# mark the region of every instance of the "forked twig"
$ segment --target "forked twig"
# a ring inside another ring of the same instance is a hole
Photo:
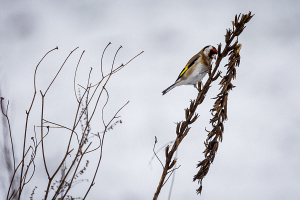
[[[156,158],[158,159],[164,169],[164,165],[163,164],[157,155],[155,151],[155,147],[157,143],[157,138],[155,135],[155,142],[153,148],[153,152]]]
[[[47,92],[50,88],[53,83],[64,66],[64,65],[73,52],[79,48],[80,47],[76,47],[75,49],[71,51],[65,60],[60,68],[51,82],[46,90],[43,95],[45,96]]]
[[[79,100],[77,95],[75,85],[76,87],[76,80],[77,70],[80,62],[85,51],[83,51],[81,55],[79,60],[78,61],[75,71],[74,80],[74,91],[77,102],[79,103]]]

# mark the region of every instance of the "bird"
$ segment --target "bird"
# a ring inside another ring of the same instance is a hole
[[[173,84],[163,91],[162,90],[162,95],[164,95],[171,90],[177,86],[184,85],[194,85],[197,89],[197,83],[203,79],[208,72],[210,66],[213,59],[216,59],[216,56],[218,53],[217,49],[213,46],[209,45],[207,46],[206,46],[199,52],[190,59],[179,75],[177,79],[174,84]]]

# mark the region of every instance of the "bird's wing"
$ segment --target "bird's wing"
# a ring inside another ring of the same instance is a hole
[[[195,55],[188,61],[188,62],[184,69],[182,70],[177,79],[175,82],[179,80],[186,72],[196,61],[196,60],[200,58],[200,54],[199,53]]]

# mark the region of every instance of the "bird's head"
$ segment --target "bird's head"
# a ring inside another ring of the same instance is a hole
[[[210,45],[207,46],[203,48],[203,53],[205,56],[210,58],[211,59],[216,59],[216,56],[218,52],[215,47],[214,47]]]

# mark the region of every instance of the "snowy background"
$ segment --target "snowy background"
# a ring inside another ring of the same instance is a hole
[[[198,196],[195,191],[198,187],[198,183],[191,180],[197,172],[196,164],[203,159],[204,141],[206,137],[205,127],[209,130],[210,113],[218,87],[216,83],[197,112],[201,115],[181,144],[178,155],[178,163],[182,166],[177,170],[171,199],[300,199],[300,136],[299,132],[300,116],[300,88],[298,54],[300,47],[300,1],[259,0],[241,1],[199,1],[193,0],[177,1],[58,1],[8,1],[0,0],[0,86],[2,96],[10,100],[9,114],[12,126],[18,159],[20,159],[21,145],[25,123],[25,112],[29,107],[33,93],[33,73],[36,65],[46,52],[58,45],[59,49],[51,53],[40,66],[37,76],[38,90],[44,91],[67,56],[74,48],[79,47],[70,58],[47,95],[45,113],[45,118],[71,127],[76,103],[73,88],[73,76],[76,65],[82,51],[86,51],[83,57],[77,82],[85,85],[90,67],[93,67],[92,83],[96,83],[100,76],[100,59],[104,47],[111,42],[104,59],[105,69],[108,73],[114,53],[121,44],[123,47],[117,57],[117,65],[126,62],[141,51],[146,51],[112,78],[108,85],[110,100],[106,114],[107,120],[120,107],[129,100],[130,102],[120,113],[123,122],[107,135],[104,147],[104,154],[96,182],[87,199],[152,199],[163,169],[155,158],[149,166],[153,152],[154,136],[158,137],[157,149],[175,138],[175,123],[184,119],[184,110],[189,104],[189,100],[195,98],[198,92],[191,86],[180,86],[163,96],[160,92],[173,83],[188,60],[206,45],[224,44],[225,29],[232,27],[231,22],[236,14],[251,12],[255,15],[239,38],[242,45],[240,66],[237,70],[237,79],[232,83],[236,86],[229,96],[228,115],[229,119],[225,124],[225,132],[213,165],[203,183],[202,195]],[[57,138],[67,138],[68,132],[54,132],[46,143],[47,159],[52,172],[64,150]],[[42,199],[46,174],[42,171],[37,171],[33,180],[24,191],[23,199],[28,199],[34,186],[38,186],[34,199]],[[39,125],[40,107],[40,100],[36,100],[29,134],[33,134],[32,125]],[[5,197],[4,191],[7,187],[7,179],[5,170],[1,170],[1,197]],[[87,185],[83,183],[74,187],[72,195],[81,195]],[[162,190],[159,199],[167,199],[170,181]],[[95,119],[101,125],[100,112]],[[92,128],[99,132],[97,122]],[[41,154],[37,154],[37,161],[41,161]],[[164,152],[158,154],[163,160]],[[4,161],[0,165],[4,169]]]

